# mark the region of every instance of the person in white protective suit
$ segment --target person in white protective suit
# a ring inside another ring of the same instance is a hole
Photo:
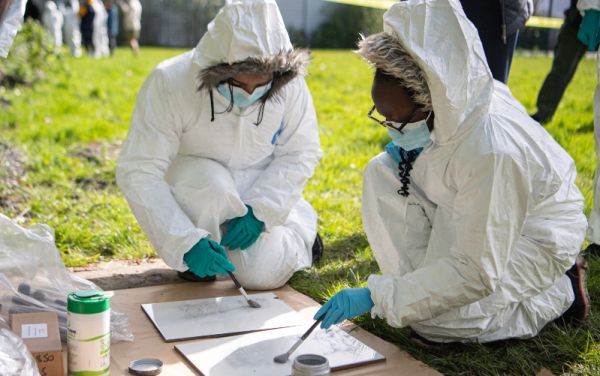
[[[64,4],[60,8],[64,21],[63,33],[65,42],[68,46],[72,55],[76,57],[81,57],[81,38],[79,14],[79,0],[65,0]]]
[[[384,15],[384,32],[370,36],[359,43],[359,52],[376,70],[372,93],[375,106],[368,115],[386,127],[393,141],[384,152],[371,160],[364,170],[362,216],[365,231],[382,275],[371,275],[365,288],[343,289],[331,298],[314,317],[323,319],[323,328],[366,312],[385,319],[393,327],[412,327],[414,338],[436,342],[487,342],[504,339],[533,337],[548,323],[562,316],[564,321],[576,323],[587,318],[590,303],[586,288],[585,259],[578,255],[585,235],[586,221],[583,211],[583,197],[575,184],[576,170],[572,159],[539,124],[533,121],[505,85],[492,79],[475,27],[466,19],[458,0],[413,0],[395,3]]]
[[[128,135],[117,163],[117,181],[141,227],[145,231],[159,255],[183,278],[197,280],[214,280],[214,275],[234,270],[241,284],[250,289],[271,289],[284,285],[294,272],[311,266],[312,259],[320,250],[315,210],[302,198],[304,186],[313,173],[321,155],[316,117],[310,93],[303,77],[306,73],[309,57],[307,51],[293,49],[275,0],[260,0],[251,2],[235,1],[223,7],[209,24],[206,32],[194,50],[164,61],[155,68],[139,92]]]
[[[44,27],[51,36],[54,42],[55,48],[57,53],[59,52],[62,45],[62,39],[63,37],[62,32],[63,22],[63,18],[62,14],[54,1],[48,1],[45,3],[44,10],[42,16],[42,22]]]
[[[5,8],[0,9],[0,57],[5,58],[7,57],[11,46],[17,33],[20,29],[23,22],[23,16],[25,12],[26,0],[13,0],[9,3],[4,3]]]
[[[94,47],[94,57],[99,58],[106,57],[110,55],[107,19],[108,21],[108,15],[106,10],[102,1],[95,1],[90,5],[93,7],[95,14],[93,21],[93,30],[92,39]]]
[[[593,187],[593,197],[594,205],[589,220],[589,225],[587,238],[591,243],[585,251],[596,255],[600,254],[600,180],[598,175],[600,174],[600,52],[599,48],[600,44],[600,0],[579,0],[577,4],[578,8],[583,12],[583,17],[578,34],[578,39],[587,47],[589,51],[597,51],[598,79],[594,97],[594,130],[596,150],[596,154],[598,158],[598,164],[595,171]]]

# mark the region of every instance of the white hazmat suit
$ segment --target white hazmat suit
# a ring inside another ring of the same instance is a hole
[[[62,38],[63,16],[58,8],[56,3],[52,1],[46,1],[42,17],[42,21],[45,28],[52,37],[57,51],[57,53],[62,45]]]
[[[108,21],[108,15],[106,10],[102,1],[98,0],[91,3],[95,13],[93,24],[93,33],[92,37],[94,48],[94,57],[99,58],[106,57],[110,55],[107,19]]]
[[[20,29],[23,22],[23,16],[25,12],[26,0],[13,0],[6,10],[0,22],[0,57],[6,58],[15,37],[17,33]]]
[[[583,198],[575,184],[576,170],[572,159],[538,123],[534,122],[505,85],[492,79],[477,32],[465,16],[457,0],[403,1],[394,5],[384,14],[384,32],[396,37],[423,70],[431,94],[435,123],[431,136],[433,142],[421,152],[413,165],[408,197],[402,197],[396,192],[401,185],[396,162],[384,152],[369,162],[364,173],[363,200],[363,221],[366,234],[383,275],[370,275],[368,285],[374,305],[371,313],[386,319],[390,325],[399,327],[409,326],[425,338],[439,342],[464,341],[486,342],[508,338],[525,338],[535,336],[544,325],[557,318],[570,306],[574,299],[571,283],[565,273],[574,263],[585,235],[586,221],[583,211]],[[382,62],[394,68],[394,62]]]
[[[587,237],[590,242],[600,245],[600,180],[598,174],[600,174],[600,48],[597,54],[597,61],[598,73],[597,77],[598,81],[595,91],[594,100],[594,130],[596,155],[598,160],[595,172],[593,186],[593,206],[589,221]],[[577,5],[579,10],[584,11],[588,9],[594,9],[600,11],[600,0],[579,0]]]
[[[293,50],[275,1],[264,0],[250,3],[235,3],[222,8],[195,49],[159,64],[145,82],[138,95],[130,130],[118,161],[117,180],[142,228],[147,234],[158,253],[170,267],[180,271],[188,269],[182,258],[200,239],[209,236],[217,242],[221,240],[221,226],[225,221],[246,214],[246,204],[252,207],[257,218],[265,223],[265,230],[254,244],[246,250],[227,251],[241,283],[250,289],[270,289],[284,285],[294,272],[311,266],[311,250],[316,234],[316,212],[302,197],[303,189],[321,157],[316,116],[310,94],[302,76],[308,63],[306,51]],[[273,80],[270,98],[265,102],[262,120],[257,123],[261,105],[257,102],[244,110],[235,106],[228,112],[229,102],[213,88],[217,83],[245,70],[244,66],[254,69],[287,72]]]
[[[65,42],[69,47],[71,54],[76,57],[81,57],[81,43],[80,20],[78,15],[79,11],[79,0],[66,0],[65,3],[61,7],[61,11],[63,15],[64,22],[63,33]]]

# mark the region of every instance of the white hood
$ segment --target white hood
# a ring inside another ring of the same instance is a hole
[[[435,0],[421,1],[410,0],[396,3],[384,14],[384,32],[394,36],[414,58],[424,72],[430,91],[435,117],[433,136],[438,144],[452,141],[454,135],[460,133],[458,128],[466,128],[475,123],[487,113],[493,91],[492,78],[477,31],[466,17],[458,0]]]
[[[223,63],[230,64],[243,61],[251,57],[266,55],[275,55],[283,51],[292,51],[292,46],[277,4],[274,0],[258,0],[256,1],[234,1],[224,6],[209,24],[206,32],[195,49],[193,61],[203,69]]]

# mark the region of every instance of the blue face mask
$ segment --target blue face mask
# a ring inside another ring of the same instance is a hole
[[[388,128],[388,134],[391,138],[393,143],[404,150],[409,151],[427,146],[431,142],[430,133],[427,122],[432,113],[430,112],[427,118],[413,123],[407,123],[405,127],[402,130],[402,134],[398,131]],[[394,123],[394,126],[400,126],[400,123]]]
[[[246,91],[239,87],[231,85],[231,91],[230,88],[230,83],[224,82],[217,86],[217,91],[226,99],[231,102],[236,106],[243,109],[251,105],[257,101],[270,90],[271,86],[271,82],[265,85],[261,86],[255,88],[252,94],[248,94]]]

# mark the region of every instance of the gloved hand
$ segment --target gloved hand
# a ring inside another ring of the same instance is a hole
[[[186,253],[185,253],[183,258],[190,271],[200,277],[212,276],[217,274],[226,274],[228,271],[232,273],[235,269],[234,265],[230,262],[224,249],[216,242],[207,238],[203,238]]]
[[[247,205],[248,211],[246,215],[232,219],[227,224],[227,228],[225,236],[221,239],[221,245],[225,246],[232,250],[237,248],[246,249],[252,245],[258,238],[264,229],[264,223],[256,218],[253,213],[253,209]]]
[[[320,308],[314,316],[314,320],[324,317],[320,327],[326,329],[332,325],[341,322],[345,319],[349,319],[361,315],[370,311],[374,304],[371,298],[370,290],[367,288],[347,288],[340,291],[336,294]]]
[[[595,9],[588,9],[584,11],[584,15],[577,35],[578,39],[585,45],[586,45],[589,51],[596,51],[600,42],[600,11]]]

